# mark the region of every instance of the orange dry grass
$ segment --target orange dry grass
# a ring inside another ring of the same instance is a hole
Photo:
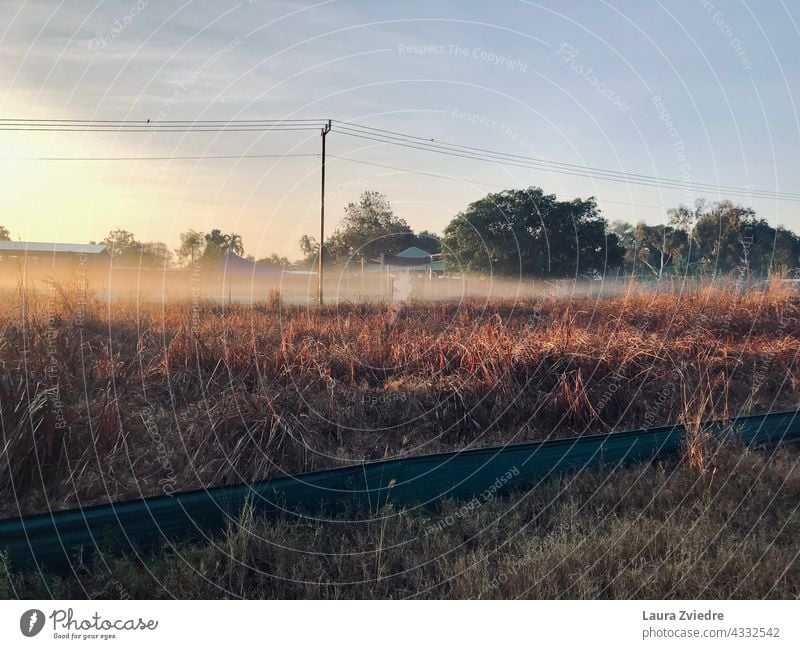
[[[485,303],[406,304],[400,311],[381,305],[348,305],[315,309],[283,305],[277,295],[264,305],[93,303],[83,306],[64,292],[6,302],[0,317],[0,411],[4,435],[0,482],[6,515],[268,477],[357,460],[650,425],[677,420],[687,413],[703,417],[796,407],[800,390],[795,358],[800,337],[799,304],[788,290],[776,288],[743,296],[734,290],[705,289],[691,293],[631,294],[617,298]]]

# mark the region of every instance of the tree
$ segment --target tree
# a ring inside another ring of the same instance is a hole
[[[724,200],[710,204],[700,198],[691,209],[683,205],[668,211],[671,223],[676,227],[690,233],[684,258],[700,271],[724,274],[736,271],[743,275],[755,274],[764,275],[772,271],[786,270],[796,267],[800,258],[800,237],[783,228],[773,228],[763,219],[758,218],[753,209]]]
[[[0,226],[0,241],[10,241],[11,239],[11,234],[8,228],[4,226]]]
[[[244,255],[244,248],[241,235],[235,233],[225,234],[218,228],[214,228],[203,236],[205,243],[205,248],[199,262],[203,267],[214,268],[218,267],[221,262],[224,255],[229,252],[239,255]]]
[[[318,245],[315,238],[311,237],[308,235],[303,235],[299,241],[299,246],[303,254],[307,257],[312,256],[317,254],[318,249]]]
[[[111,231],[103,241],[112,256],[122,265],[135,265],[151,267],[163,267],[172,262],[172,253],[164,242],[149,242],[143,243],[138,241],[133,233],[123,229],[117,229]]]
[[[404,219],[396,216],[386,196],[376,191],[364,191],[358,202],[350,202],[345,209],[345,216],[341,224],[325,242],[325,263],[343,264],[354,259],[375,260],[383,253],[392,255],[412,246],[417,246],[433,254],[440,252],[441,244],[438,236],[424,229],[416,236]],[[299,239],[299,246],[304,256],[301,265],[313,267],[318,263],[319,245],[316,239],[306,234]]]
[[[770,261],[770,270],[784,272],[797,267],[800,263],[800,237],[793,232],[780,226],[775,229],[774,242],[774,251]]]
[[[224,250],[227,252],[231,252],[238,255],[244,254],[244,248],[241,235],[234,233],[224,235]]]
[[[467,209],[457,215],[445,229],[443,242],[446,263],[453,269],[484,273],[491,272],[503,275],[521,275],[552,277],[603,273],[609,268],[622,265],[624,251],[616,235],[607,231],[606,221],[600,216],[594,199],[565,201],[558,201],[554,195],[546,195],[539,187],[525,190],[509,190],[492,194],[469,205]]]
[[[189,262],[193,265],[199,257],[204,246],[204,236],[202,232],[191,229],[180,234],[180,247],[175,251],[179,259],[183,263]]]
[[[420,248],[432,254],[437,254],[441,252],[441,237],[428,230],[421,230],[416,236],[417,241],[415,245]]]
[[[244,249],[241,235],[234,233],[224,235],[220,229],[216,228],[203,236],[206,243],[204,252],[202,257],[204,262],[212,264],[218,263],[223,255],[229,252],[239,255],[243,255]]]
[[[205,268],[216,268],[221,262],[225,240],[224,236],[220,229],[213,229],[211,232],[204,235],[205,247],[202,256],[199,261],[200,265]]]
[[[160,267],[164,267],[168,265],[172,262],[173,255],[168,246],[162,242],[149,242],[140,244],[139,251],[139,257],[142,265],[146,265]]]
[[[129,231],[122,229],[117,229],[109,232],[109,235],[103,239],[102,243],[105,244],[112,256],[118,256],[129,255],[138,251],[140,244],[136,239],[134,234]]]
[[[705,199],[701,198],[695,201],[693,209],[680,204],[678,208],[669,209],[667,212],[669,220],[669,224],[676,228],[687,232],[691,232],[702,215],[707,212]]]
[[[753,269],[763,272],[765,258],[768,266],[772,251],[772,241],[774,237],[774,230],[765,222],[757,218],[754,209],[737,205],[727,200],[715,203],[708,207],[702,206],[692,232],[692,241],[695,246],[695,257],[701,270],[708,272],[727,273],[741,267],[747,274]]]
[[[626,272],[634,272],[636,259],[636,242],[634,236],[634,226],[630,223],[619,220],[615,220],[610,225],[609,229],[617,238],[624,251],[624,260]]]
[[[635,247],[634,230],[634,226],[630,223],[618,220],[614,220],[610,225],[609,230],[616,235],[621,245],[627,249],[632,249]]]
[[[304,256],[299,263],[300,267],[312,269],[314,268],[318,261],[318,244],[315,238],[305,234],[301,236],[299,243],[299,247]],[[326,249],[326,262],[327,260],[327,251]]]
[[[681,259],[688,252],[688,234],[683,230],[666,225],[651,226],[641,222],[633,229],[634,263],[640,262],[660,280],[663,276],[666,269],[678,265]]]
[[[223,252],[226,241],[225,236],[220,229],[214,228],[211,232],[204,235],[204,238],[206,243],[206,247],[204,255],[208,255],[210,251],[218,255]]]
[[[345,209],[345,216],[341,225],[325,243],[326,256],[333,263],[345,263],[352,257],[371,259],[377,258],[381,253],[394,254],[416,243],[416,239],[411,229],[405,221],[395,215],[387,198],[383,194],[373,191],[364,191],[357,203],[350,202]],[[312,244],[313,239],[306,236],[301,241],[301,248]]]
[[[271,268],[282,269],[290,266],[290,261],[284,256],[280,256],[273,252],[270,256],[257,260],[257,264]]]

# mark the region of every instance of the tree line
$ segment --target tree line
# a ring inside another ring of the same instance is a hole
[[[653,278],[689,274],[726,274],[737,270],[758,275],[791,270],[800,265],[800,237],[787,228],[771,226],[751,209],[726,200],[710,203],[701,199],[690,207],[683,205],[667,210],[666,224],[629,223],[619,220],[609,222],[599,211],[595,198],[561,200],[537,187],[494,192],[472,203],[452,219],[441,236],[425,229],[416,234],[404,219],[396,215],[386,195],[369,190],[345,207],[343,221],[324,243],[325,264],[337,267],[378,260],[381,254],[396,254],[413,245],[431,254],[441,253],[448,272],[545,277],[595,277],[610,273],[634,274]],[[241,234],[214,229],[207,233],[191,229],[180,234],[180,246],[172,252],[164,242],[141,242],[128,230],[114,229],[101,241],[118,263],[163,268],[176,262],[183,266],[217,266],[225,254],[246,255]],[[294,262],[276,253],[260,259],[247,255],[255,263],[275,268],[314,268],[319,260],[319,242],[306,234],[298,241],[303,258]],[[0,240],[11,240],[11,233],[0,225]]]
[[[339,266],[359,259],[376,260],[381,253],[394,254],[412,245],[431,253],[441,252],[447,272],[546,277],[598,276],[612,272],[659,278],[668,275],[699,274],[726,274],[740,269],[755,275],[787,271],[800,265],[800,237],[784,227],[774,228],[752,210],[727,200],[710,203],[700,198],[691,208],[683,205],[667,210],[666,225],[632,224],[618,220],[610,222],[599,212],[595,198],[563,201],[537,187],[522,190],[512,189],[490,194],[472,203],[450,221],[440,238],[427,230],[415,234],[405,220],[396,216],[385,196],[374,191],[363,192],[359,202],[347,205],[342,223],[325,242],[326,263]],[[307,264],[313,264],[318,257],[318,243],[306,235],[299,241]]]

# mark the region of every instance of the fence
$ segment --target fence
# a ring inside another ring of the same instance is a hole
[[[99,548],[111,550],[138,549],[170,541],[209,537],[235,521],[248,501],[260,515],[327,516],[344,507],[377,509],[389,503],[404,507],[428,507],[446,499],[470,499],[489,489],[495,493],[533,485],[553,474],[595,467],[613,468],[681,451],[687,432],[682,424],[644,429],[374,462],[306,473],[250,484],[216,488],[0,521],[0,550],[8,553],[12,570],[24,565],[41,567],[64,568],[77,559],[85,560]],[[703,426],[719,438],[736,437],[745,445],[768,444],[800,437],[800,411],[739,417],[729,422],[708,422]]]

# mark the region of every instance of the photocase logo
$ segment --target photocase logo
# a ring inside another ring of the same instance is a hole
[[[43,629],[45,622],[45,615],[41,610],[35,609],[30,609],[22,614],[20,621],[20,629],[23,635],[27,637],[31,637],[35,636]]]

